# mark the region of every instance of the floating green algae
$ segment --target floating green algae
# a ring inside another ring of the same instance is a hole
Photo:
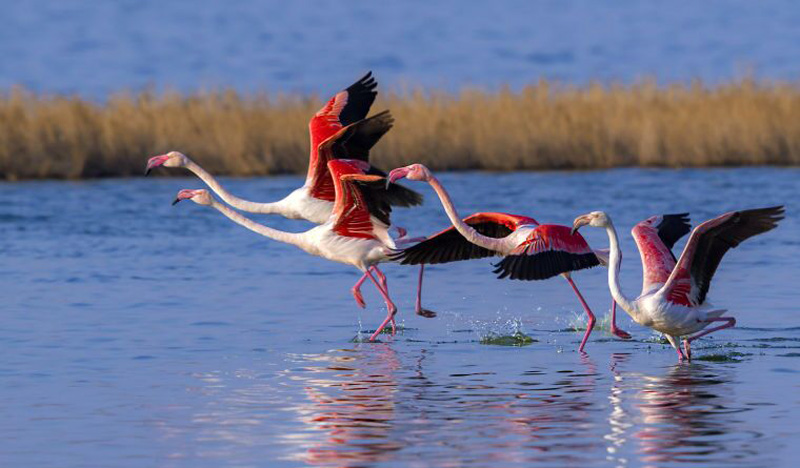
[[[502,335],[494,333],[490,333],[480,339],[480,343],[485,345],[508,346],[526,346],[539,341],[519,331],[517,331],[510,335]]]
[[[709,354],[696,357],[693,357],[693,360],[699,361],[714,362],[742,362],[742,357],[750,356],[750,354],[743,353],[732,351],[734,352],[715,354]]]

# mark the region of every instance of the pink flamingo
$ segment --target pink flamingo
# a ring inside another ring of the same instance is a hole
[[[390,171],[388,181],[393,182],[402,178],[429,183],[437,194],[453,226],[414,246],[402,250],[392,257],[404,264],[433,264],[501,255],[505,257],[497,266],[495,273],[499,273],[499,278],[530,280],[546,279],[560,274],[565,278],[577,296],[588,317],[587,329],[578,349],[582,352],[596,322],[595,317],[571,277],[571,272],[593,267],[605,261],[607,255],[603,251],[592,250],[582,236],[572,234],[568,226],[549,224],[539,224],[534,218],[502,213],[476,213],[462,220],[449,195],[441,184],[426,167],[418,163]],[[615,307],[612,306],[611,333],[626,340],[631,335],[615,326]]]
[[[614,299],[637,323],[665,334],[670,343],[677,351],[680,362],[685,358],[679,345],[681,336],[686,336],[683,343],[687,359],[691,359],[690,343],[700,337],[736,325],[735,317],[721,317],[728,310],[716,308],[706,302],[706,296],[713,276],[724,254],[748,238],[772,230],[783,217],[784,211],[782,206],[729,212],[699,225],[693,231],[677,262],[667,246],[654,240],[652,229],[660,220],[660,216],[652,217],[636,225],[633,231],[642,259],[644,274],[643,291],[636,299],[630,299],[622,293],[619,282],[621,254],[616,230],[609,216],[600,210],[576,218],[573,225],[573,232],[585,225],[605,228],[610,240],[609,288]],[[724,321],[722,325],[700,332],[711,324]]]
[[[369,157],[369,151],[385,133],[392,128],[394,120],[388,110],[371,117],[340,128],[317,146],[315,165],[325,165],[324,173],[317,170],[318,176],[316,180],[327,180],[317,185],[326,188],[328,181],[333,189],[333,180],[327,168],[327,162],[336,159],[351,159],[367,161]],[[151,158],[148,168],[156,167],[163,164],[180,164],[196,173],[213,189],[216,183],[215,179],[181,153],[172,152],[165,155]],[[295,215],[304,213],[310,215],[306,219],[318,221],[315,217],[327,209],[328,219],[335,204],[317,200],[327,204],[323,211],[307,209],[312,206],[323,206],[315,202],[301,203],[295,207],[305,207],[292,212],[281,213],[291,218]],[[352,294],[360,307],[365,308],[366,304],[360,289],[368,277],[364,274],[351,289]],[[419,205],[423,199],[419,194],[401,186],[395,185],[389,189],[406,192],[406,197],[396,200],[410,200],[412,205]],[[264,213],[269,211],[260,211],[259,207],[253,208],[253,202],[247,202],[235,197],[231,199],[221,195],[224,201],[240,200],[231,205],[240,208],[251,207],[250,211]],[[392,226],[399,234],[396,242],[407,243],[416,239],[406,238],[406,230],[400,227]],[[386,174],[364,162],[366,173],[383,177]],[[298,193],[308,193],[303,187],[285,199],[300,200]],[[373,269],[379,280],[386,286],[386,276],[379,270]],[[427,317],[435,316],[435,314],[420,308],[419,315]],[[281,201],[276,204],[254,204],[262,206],[283,206]],[[418,302],[422,299],[418,292]],[[391,204],[397,199],[392,198]],[[319,132],[313,134],[318,137]],[[312,118],[312,127],[315,122]]]
[[[318,224],[325,223],[330,216],[334,203],[334,183],[328,171],[327,163],[332,154],[319,152],[320,145],[345,127],[365,119],[368,112],[377,95],[377,83],[370,72],[346,89],[333,96],[312,118],[309,123],[310,143],[310,159],[307,177],[303,186],[297,189],[281,200],[274,202],[262,203],[245,200],[230,193],[208,172],[184,154],[174,151],[150,158],[147,164],[145,174],[149,174],[155,167],[184,167],[196,175],[225,202],[233,207],[246,212],[265,214],[278,214],[291,219],[303,219]],[[347,158],[368,161],[369,155],[368,151],[355,151]],[[370,169],[378,175],[386,175],[376,169]],[[385,110],[386,118],[391,118]]]
[[[396,330],[394,318],[397,309],[390,297],[386,285],[375,279],[371,272],[379,263],[389,261],[397,246],[388,233],[391,205],[406,205],[417,201],[410,191],[385,189],[385,179],[379,176],[363,174],[368,165],[360,161],[335,159],[328,162],[328,167],[333,178],[336,198],[333,213],[327,222],[302,233],[287,233],[256,223],[214,199],[207,190],[180,190],[173,204],[188,198],[199,204],[213,207],[233,221],[268,238],[294,245],[311,254],[334,261],[354,266],[360,270],[373,282],[385,301],[388,311],[386,318],[370,337],[371,342],[390,323],[393,336]]]

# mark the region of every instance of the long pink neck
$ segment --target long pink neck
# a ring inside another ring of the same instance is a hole
[[[249,201],[238,197],[227,191],[213,176],[200,166],[192,161],[188,161],[184,167],[196,175],[224,201],[233,207],[247,212],[265,214],[287,214],[281,201],[270,203],[262,203]]]
[[[606,230],[609,240],[609,248],[608,285],[613,298],[623,309],[627,313],[638,323],[639,313],[634,302],[623,293],[621,289],[619,275],[621,265],[622,255],[617,233],[612,222],[609,220]]]
[[[437,194],[448,217],[455,228],[461,234],[470,242],[474,244],[502,254],[509,253],[506,244],[503,240],[484,236],[479,233],[473,228],[464,222],[458,213],[448,193],[441,184],[434,176],[430,176],[428,182]]]
[[[252,231],[274,240],[285,243],[297,246],[305,250],[306,246],[304,233],[290,233],[274,229],[255,222],[233,210],[229,207],[215,200],[212,200],[211,206],[236,223]]]

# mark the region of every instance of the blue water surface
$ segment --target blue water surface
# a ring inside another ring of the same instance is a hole
[[[173,207],[169,203],[178,189],[202,186],[195,178],[0,183],[0,350],[0,465],[12,467],[415,467],[462,466],[557,467],[796,466],[800,429],[800,324],[797,307],[800,247],[800,170],[777,168],[703,170],[621,170],[572,173],[444,174],[440,177],[464,212],[499,210],[535,216],[540,222],[570,223],[575,216],[596,209],[608,210],[620,230],[625,254],[622,272],[623,290],[634,295],[641,287],[640,263],[628,229],[651,214],[690,211],[694,223],[734,208],[787,204],[787,216],[778,229],[748,241],[725,256],[708,297],[738,319],[738,326],[696,341],[694,363],[678,365],[675,353],[654,334],[621,316],[620,325],[634,335],[629,342],[608,335],[606,270],[598,268],[573,275],[602,322],[582,355],[576,352],[584,320],[580,306],[565,281],[523,282],[494,280],[490,259],[430,267],[424,290],[424,304],[440,313],[434,320],[413,315],[415,268],[386,265],[391,292],[399,306],[400,333],[376,343],[360,342],[386,314],[380,298],[369,284],[363,289],[369,307],[359,310],[348,291],[360,274],[352,267],[331,263],[244,230],[210,209],[186,202]],[[423,184],[408,182],[428,197],[423,208],[395,211],[396,222],[422,235],[442,229],[447,223],[433,192]],[[277,200],[302,182],[298,176],[223,180],[235,193],[257,200]],[[488,337],[511,337],[518,331],[536,341],[521,347],[486,344]],[[280,229],[301,231],[307,223],[266,216],[257,219]],[[603,231],[585,229],[588,240],[599,248],[608,244]]]

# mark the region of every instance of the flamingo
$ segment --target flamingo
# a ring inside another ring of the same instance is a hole
[[[423,164],[414,164],[390,171],[387,182],[394,182],[402,178],[429,183],[437,194],[453,226],[413,246],[400,251],[391,257],[403,264],[433,264],[495,256],[505,256],[494,271],[502,278],[526,280],[543,280],[561,274],[573,289],[588,317],[587,329],[577,350],[582,352],[596,322],[595,317],[571,277],[571,272],[593,267],[606,262],[607,256],[605,252],[591,249],[582,236],[571,233],[570,227],[552,224],[540,224],[533,218],[513,214],[480,212],[461,220],[449,195],[442,185]],[[631,335],[615,326],[615,306],[612,305],[611,333],[627,340]]]
[[[367,164],[358,160],[333,159],[328,162],[328,169],[333,177],[336,199],[333,212],[327,222],[302,233],[290,233],[281,231],[256,223],[216,200],[204,189],[195,190],[185,189],[179,192],[173,204],[188,199],[201,205],[211,206],[236,223],[268,238],[296,246],[310,254],[356,267],[373,282],[386,303],[388,311],[385,319],[370,337],[369,341],[374,341],[377,335],[390,323],[393,336],[396,331],[394,317],[398,309],[390,298],[386,284],[377,280],[372,274],[379,263],[390,261],[390,255],[398,246],[388,234],[391,206],[407,206],[419,200],[408,190],[385,190],[385,178],[364,173],[368,168]]]
[[[364,119],[377,95],[377,84],[370,71],[365,76],[331,98],[309,121],[310,145],[310,161],[306,180],[303,186],[295,190],[280,201],[265,203],[249,201],[235,196],[226,190],[213,176],[187,156],[177,151],[173,151],[150,158],[147,163],[145,175],[149,174],[155,167],[184,167],[196,175],[225,202],[233,207],[246,212],[265,214],[278,214],[291,219],[303,219],[318,224],[325,223],[330,216],[334,203],[334,182],[328,172],[327,159],[331,154],[322,154],[319,150],[320,145],[343,128]],[[349,155],[351,159],[361,159],[368,162],[368,151]],[[376,175],[386,175],[375,168]]]
[[[632,318],[635,322],[663,333],[678,354],[679,362],[685,359],[680,347],[680,338],[684,335],[683,345],[686,360],[691,360],[691,342],[710,333],[735,326],[736,318],[721,316],[728,310],[716,308],[706,301],[711,280],[725,253],[750,237],[772,230],[783,217],[784,211],[782,206],[764,208],[729,212],[698,225],[693,231],[679,259],[675,258],[667,245],[654,241],[651,229],[662,220],[659,216],[652,217],[636,225],[632,231],[641,255],[644,273],[642,293],[635,299],[628,298],[621,290],[619,280],[621,253],[617,233],[610,217],[602,211],[596,211],[577,217],[574,221],[572,230],[576,232],[583,225],[605,228],[610,241],[610,261],[608,278],[609,288],[614,299]],[[723,321],[721,325],[705,330],[709,325]]]
[[[368,161],[369,151],[385,133],[392,128],[394,120],[389,111],[384,111],[369,118],[361,120],[340,129],[317,146],[317,164],[325,163],[325,171],[322,179],[333,182],[327,167],[327,161],[334,159],[353,159]],[[172,152],[165,155],[153,157],[148,164],[148,169],[163,164],[182,164],[200,176],[212,189],[216,183],[215,179],[188,158],[177,152]],[[364,274],[351,289],[352,295],[361,309],[367,307],[360,289],[368,277]],[[401,186],[394,186],[392,190],[406,191],[408,198],[414,200],[413,205],[421,204],[422,198],[419,194]],[[408,238],[406,229],[392,225],[399,235],[395,242],[406,243],[419,238]],[[364,162],[363,166],[368,174],[384,177],[386,174]],[[230,205],[236,207],[252,207],[253,202],[249,202],[234,197],[237,202]],[[416,314],[426,317],[432,317],[436,314],[420,307]],[[379,270],[373,270],[381,282],[386,283],[385,275]],[[283,201],[296,196],[304,189],[300,188]],[[329,218],[334,205],[330,202],[327,207]],[[226,202],[232,201],[216,191]],[[421,301],[421,292],[418,291],[417,303]],[[274,204],[255,204],[263,206],[274,206]],[[298,205],[311,207],[314,204]],[[319,213],[313,210],[305,213]],[[294,215],[287,215],[290,219]]]

